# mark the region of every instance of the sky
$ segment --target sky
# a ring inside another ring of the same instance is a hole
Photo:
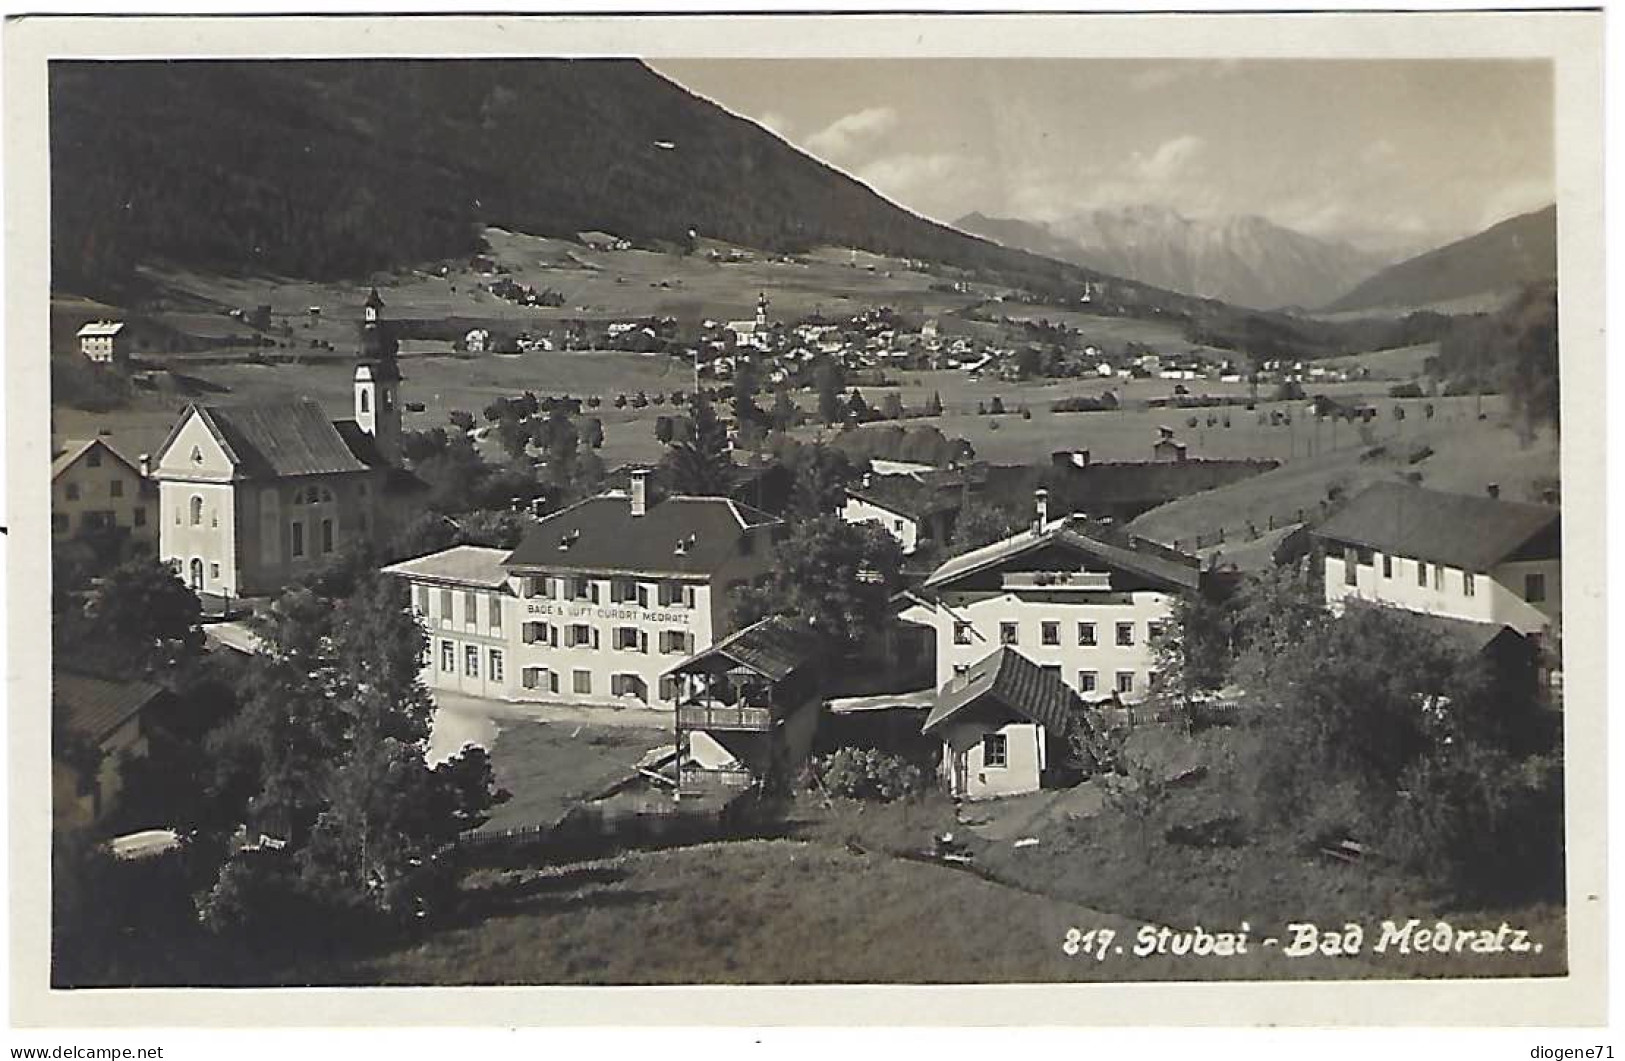
[[[1047,222],[1093,209],[1147,204],[1171,207],[1192,218],[1257,215],[1292,229],[1374,250],[1421,251],[1554,201],[1553,93],[1550,63],[1543,61],[1420,60],[1162,60],[1092,59],[722,59],[654,61],[657,71],[865,182],[886,197],[934,220],[951,223],[969,212]]]

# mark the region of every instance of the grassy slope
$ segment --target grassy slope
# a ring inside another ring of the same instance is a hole
[[[497,807],[484,830],[495,831],[555,823],[576,801],[627,775],[646,750],[673,741],[670,728],[595,727],[564,722],[503,721],[491,754],[498,783],[513,795],[509,801]]]

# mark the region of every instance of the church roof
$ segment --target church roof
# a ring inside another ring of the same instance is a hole
[[[369,466],[350,446],[337,426],[314,401],[302,400],[290,402],[243,405],[191,405],[226,451],[240,475],[250,479],[367,471]],[[188,418],[183,415],[163,447],[166,451]]]

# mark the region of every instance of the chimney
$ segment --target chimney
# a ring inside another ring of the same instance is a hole
[[[1048,521],[1048,491],[1042,487],[1035,491],[1035,518],[1032,531],[1035,535],[1041,533]]]
[[[645,516],[647,509],[647,486],[648,470],[639,468],[632,471],[630,478],[630,515],[635,518]]]
[[[862,476],[861,483],[862,488],[867,489],[871,488],[873,479],[872,474],[873,473],[865,471]]]
[[[1491,482],[1486,485],[1486,494],[1492,499],[1498,499],[1500,494],[1500,488],[1498,483]]]
[[[138,465],[139,473],[142,478],[151,478],[151,466],[150,455],[147,453],[141,453],[138,457]]]

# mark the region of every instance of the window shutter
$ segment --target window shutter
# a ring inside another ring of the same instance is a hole
[[[696,606],[696,588],[690,585],[683,586],[683,602],[685,607],[692,608]]]
[[[555,648],[559,647],[559,629],[556,625],[549,624],[547,628],[548,632],[549,646]]]
[[[591,644],[593,649],[598,649],[600,646],[600,638],[598,629],[595,627],[591,629]]]
[[[559,676],[556,671],[548,670],[549,692],[555,693],[559,693]]]
[[[646,632],[639,632],[639,652],[647,654],[648,650],[648,636]]]
[[[639,606],[646,609],[649,605],[648,587],[645,584],[639,583],[636,587],[636,597]]]
[[[591,602],[596,604],[600,602],[600,596],[598,582],[588,582],[589,595]]]

